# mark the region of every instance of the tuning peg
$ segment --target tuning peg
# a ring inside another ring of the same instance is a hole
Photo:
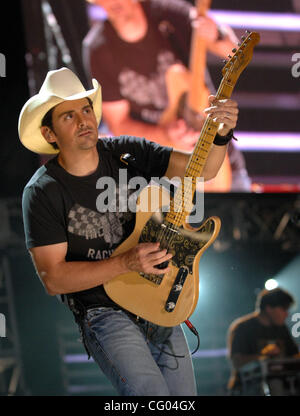
[[[227,61],[225,58],[223,61],[222,59],[222,63],[225,63],[223,64],[227,63]]]
[[[241,45],[240,41],[238,44],[239,48]]]
[[[252,33],[248,30],[244,31],[248,34]]]
[[[232,51],[234,53],[238,50],[235,48],[233,48]]]
[[[233,57],[230,55],[228,55],[228,58],[231,59]]]

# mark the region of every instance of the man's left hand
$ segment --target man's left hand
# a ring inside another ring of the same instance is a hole
[[[238,111],[238,105],[236,101],[228,99],[217,100],[215,96],[211,95],[210,94],[209,99],[210,107],[205,109],[203,112],[215,122],[220,123],[218,130],[218,134],[222,136],[226,136],[230,130],[235,128],[237,123],[239,109]]]
[[[207,16],[198,16],[197,11],[196,9],[192,9],[190,13],[191,23],[191,24],[193,28],[197,28],[197,35],[209,42],[216,42],[219,36],[218,26],[217,25],[215,21],[211,18]]]

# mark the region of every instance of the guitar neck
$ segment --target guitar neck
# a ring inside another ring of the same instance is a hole
[[[207,118],[201,131],[198,141],[188,163],[185,174],[184,180],[178,188],[170,205],[170,209],[166,216],[166,220],[179,228],[184,222],[186,217],[191,211],[193,207],[193,197],[196,190],[197,178],[201,177],[211,147],[220,124],[215,122],[211,119]],[[230,76],[225,76],[222,80],[216,95],[217,100],[230,98],[235,84],[231,82]]]
[[[167,221],[179,227],[184,223],[187,215],[189,215],[193,207],[192,203],[194,194],[196,190],[196,182],[198,177],[201,177],[213,142],[220,124],[207,117],[200,134],[198,141],[188,163],[184,178],[171,201],[170,209],[166,216]],[[226,64],[222,71],[223,76],[216,95],[216,100],[227,99],[231,97],[234,87],[241,73],[246,67],[251,60],[254,46],[260,41],[260,35],[256,32],[248,33],[248,37],[242,37],[243,43],[239,46],[238,50],[233,49],[234,55]]]
[[[204,166],[206,162],[210,149],[219,127],[219,123],[214,122],[211,118],[207,118],[201,131],[200,136],[198,140],[187,167],[185,177],[191,177],[194,179],[201,176],[203,171]],[[224,77],[221,82],[218,90],[216,94],[216,99],[220,100],[230,98],[232,94],[234,86],[230,81],[231,80]]]

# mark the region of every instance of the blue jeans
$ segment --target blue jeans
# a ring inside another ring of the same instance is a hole
[[[180,326],[169,328],[158,326],[146,321],[136,322],[123,311],[107,307],[101,307],[88,310],[82,328],[85,339],[86,347],[94,359],[121,396],[173,396],[196,395],[196,386],[192,362],[184,333]],[[169,354],[185,357],[175,357]]]

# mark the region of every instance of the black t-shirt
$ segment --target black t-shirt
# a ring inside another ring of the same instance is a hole
[[[109,21],[98,22],[93,26],[83,42],[83,57],[85,65],[91,76],[97,79],[103,88],[103,101],[115,101],[125,99],[130,103],[130,117],[149,123],[157,124],[164,110],[168,105],[168,97],[165,78],[166,71],[172,65],[179,62],[186,66],[188,65],[191,35],[192,31],[189,14],[192,6],[183,0],[152,0],[141,3],[148,22],[148,29],[144,38],[136,42],[126,42],[120,38]],[[207,72],[207,83],[211,82]]]
[[[129,198],[137,196],[137,189],[128,189],[127,195],[125,182],[136,176],[143,176],[146,184],[153,177],[163,177],[167,169],[172,148],[162,147],[156,143],[129,136],[123,136],[115,138],[102,138],[98,141],[99,163],[97,169],[93,174],[82,177],[71,175],[59,165],[56,157],[48,162],[37,171],[25,187],[23,194],[23,214],[26,244],[28,249],[34,247],[66,242],[68,243],[66,261],[96,261],[110,257],[113,252],[132,232],[135,224],[135,214],[125,206]],[[107,306],[114,305],[105,292],[101,284],[95,288],[79,292],[75,296],[86,306],[96,305]],[[140,169],[134,168],[126,169],[126,165],[120,161],[120,155],[127,153],[134,157]],[[117,210],[111,205],[109,210],[105,208],[113,203]]]

